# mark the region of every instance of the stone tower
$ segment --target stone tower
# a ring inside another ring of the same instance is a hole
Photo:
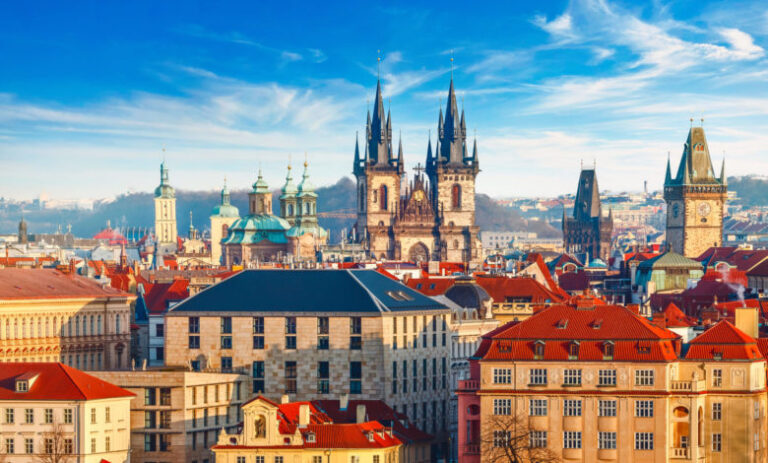
[[[22,217],[18,225],[18,236],[17,240],[18,244],[28,244],[28,235],[27,224],[22,215]]]
[[[360,153],[359,144],[356,142],[353,172],[357,180],[357,215],[356,234],[363,241],[367,241],[369,250],[378,258],[391,258],[393,245],[389,232],[400,197],[401,177],[404,171],[402,156],[396,157],[392,146],[392,127],[391,114],[385,115],[380,81],[377,81],[376,95],[372,116],[369,110],[367,118],[364,157]]]
[[[176,201],[174,188],[169,185],[169,181],[168,170],[164,162],[160,165],[161,180],[160,184],[155,190],[154,204],[155,206],[155,231],[158,244],[163,245],[176,245],[177,237],[176,210]]]
[[[451,78],[445,116],[440,108],[438,127],[438,138],[434,153],[429,149],[427,155],[426,168],[434,209],[438,217],[439,234],[441,239],[439,257],[442,261],[465,262],[477,262],[481,257],[481,245],[477,237],[478,229],[475,225],[475,178],[480,171],[478,157],[476,139],[473,145],[471,155],[468,150],[466,124],[463,109],[459,115],[453,81]]]
[[[607,263],[610,256],[612,232],[613,228],[612,211],[605,218],[602,214],[596,171],[593,167],[592,169],[582,169],[579,180],[576,197],[574,204],[573,216],[568,219],[563,211],[562,227],[565,251],[571,253],[582,253],[587,255],[589,259],[599,258]]]
[[[670,161],[668,159],[664,188],[664,198],[667,204],[666,240],[671,250],[690,258],[697,257],[710,247],[722,245],[723,220],[727,189],[724,161],[721,168],[720,177],[715,176],[703,127],[691,127],[687,139],[676,176],[672,178]]]
[[[222,251],[221,241],[228,236],[229,227],[239,218],[239,211],[237,207],[231,204],[230,194],[225,180],[223,188],[221,192],[221,203],[214,208],[210,217],[211,233],[211,257],[214,265],[221,263]]]

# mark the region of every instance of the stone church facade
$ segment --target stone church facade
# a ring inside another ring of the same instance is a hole
[[[466,138],[466,125],[463,111],[459,113],[452,79],[445,114],[440,110],[436,144],[434,150],[429,140],[425,167],[418,166],[412,180],[403,187],[404,165],[402,140],[395,153],[392,137],[391,113],[385,114],[380,82],[378,83],[373,114],[368,114],[363,155],[356,141],[353,172],[357,180],[357,212],[356,235],[372,256],[378,259],[405,260],[417,262],[434,261],[466,262],[477,265],[482,259],[478,228],[475,224],[475,180],[479,170],[476,140],[470,155]]]
[[[676,176],[671,177],[671,167],[668,160],[664,188],[664,198],[667,204],[666,241],[671,250],[690,258],[696,258],[710,247],[722,245],[723,220],[727,189],[724,160],[722,166],[719,178],[715,176],[703,127],[691,127]]]

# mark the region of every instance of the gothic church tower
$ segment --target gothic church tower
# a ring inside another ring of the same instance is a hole
[[[176,201],[174,188],[170,186],[169,180],[168,170],[164,160],[160,167],[161,177],[161,183],[155,190],[154,204],[155,206],[155,233],[158,244],[163,245],[171,245],[176,246],[177,236],[176,211]]]
[[[690,258],[696,258],[710,247],[722,245],[723,220],[725,203],[727,194],[724,160],[719,177],[715,176],[703,127],[691,127],[688,136],[675,178],[671,177],[671,166],[668,159],[664,188],[664,198],[667,204],[666,240],[671,250]]]

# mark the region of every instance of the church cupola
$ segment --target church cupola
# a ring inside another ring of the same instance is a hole
[[[227,186],[225,178],[223,188],[221,191],[221,203],[213,208],[212,216],[229,217],[239,217],[239,211],[237,207],[231,204],[231,200],[230,193]]]
[[[280,204],[281,217],[285,219],[293,226],[295,225],[297,213],[297,199],[298,189],[296,185],[294,184],[292,176],[292,167],[289,161],[287,169],[286,181],[281,191]]]
[[[169,181],[169,171],[165,164],[165,161],[163,161],[160,166],[161,180],[160,184],[155,190],[155,198],[171,198],[175,197],[175,192],[174,188],[170,186]]]
[[[302,180],[298,187],[297,200],[298,211],[297,210],[301,223],[304,224],[307,220],[316,221],[316,207],[317,195],[314,190],[315,188],[309,178],[308,163],[305,159],[304,166],[304,171],[302,176]]]
[[[272,214],[272,196],[267,183],[263,178],[260,167],[257,180],[253,185],[253,191],[249,194],[250,212],[251,215],[268,215]]]

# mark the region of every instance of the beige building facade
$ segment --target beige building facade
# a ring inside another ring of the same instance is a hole
[[[102,286],[86,278],[52,269],[27,269],[5,268],[0,270],[0,361],[13,362],[51,362],[60,361],[75,368],[99,370],[104,369],[128,369],[130,344],[130,304],[135,296]]]
[[[248,398],[248,379],[245,375],[196,372],[168,369],[157,369],[127,372],[91,372],[95,376],[119,386],[135,394],[130,405],[130,441],[132,460],[139,462],[177,462],[208,463],[214,461],[210,448],[215,443],[221,431],[227,429],[233,433],[242,418],[241,406]]]

